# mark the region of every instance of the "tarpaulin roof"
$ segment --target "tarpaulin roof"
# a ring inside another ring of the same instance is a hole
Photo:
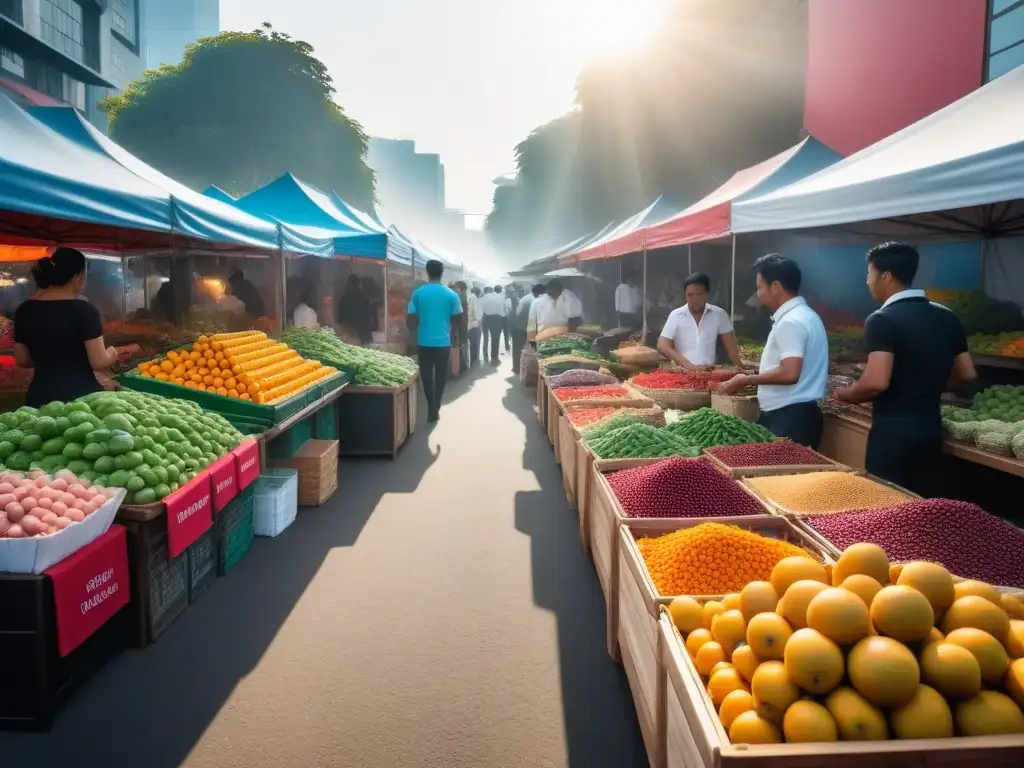
[[[227,203],[232,204],[236,203],[236,198],[215,185],[212,185],[202,192],[207,197]]]
[[[364,225],[340,210],[328,195],[301,181],[290,173],[286,174],[235,202],[237,207],[254,215],[286,224],[296,229],[312,227],[332,235],[336,254],[374,258],[385,258],[388,248],[386,231],[369,231]]]
[[[645,230],[643,246],[650,250],[713,240],[733,232],[734,205],[747,198],[774,190],[806,177],[837,162],[842,156],[811,137],[807,137],[798,144],[758,164],[738,171],[717,189],[676,216]]]
[[[279,248],[279,234],[276,226],[240,210],[229,204],[205,196],[172,179],[139,159],[119,146],[85,120],[78,111],[69,106],[59,107],[36,107],[28,110],[29,114],[59,134],[89,151],[110,159],[128,172],[168,194],[171,199],[172,226],[175,231],[186,236],[222,244],[232,244],[273,251]]]
[[[1019,67],[943,109],[816,174],[784,188],[753,198],[735,206],[733,224],[736,232],[748,232],[833,226],[859,222],[874,222],[889,232],[895,227],[922,232],[1003,235],[1020,230],[1024,222],[1024,78],[1024,67]]]
[[[586,260],[600,258],[611,258],[637,252],[643,249],[643,233],[644,229],[660,223],[679,212],[678,206],[673,205],[660,196],[655,201],[639,212],[626,219],[597,241],[578,250],[576,254],[580,260]]]

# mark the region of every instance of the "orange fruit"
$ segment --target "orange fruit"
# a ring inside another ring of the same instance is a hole
[[[787,643],[784,654],[784,665],[790,680],[811,694],[826,694],[835,688],[843,678],[845,664],[842,651],[836,643],[818,631],[806,627],[794,633]]]
[[[708,693],[714,703],[716,710],[720,708],[726,696],[733,691],[747,691],[747,685],[734,668],[720,670],[709,677]]]
[[[800,580],[791,585],[782,598],[778,607],[778,611],[789,623],[795,629],[807,627],[807,609],[812,599],[820,593],[829,588],[826,584],[820,581],[808,580]]]
[[[840,737],[844,741],[859,741],[884,740],[888,738],[888,729],[885,716],[881,710],[851,688],[843,686],[834,690],[825,700],[825,707],[835,720]]]
[[[788,707],[800,698],[800,689],[790,679],[782,662],[776,661],[766,661],[759,666],[755,672],[750,686],[755,709],[760,715],[774,723],[781,724],[783,715]]]
[[[982,680],[980,664],[971,651],[960,645],[944,642],[937,642],[929,645],[922,650],[919,659],[922,681],[949,698],[959,699],[972,697],[980,691]]]
[[[708,600],[703,607],[703,621],[705,628],[710,630],[713,616],[725,610],[719,601]]]
[[[160,368],[164,373],[168,373],[172,372],[174,368],[174,364],[169,360],[165,360],[160,363]]]
[[[878,633],[906,643],[920,641],[928,636],[935,620],[935,615],[932,605],[924,594],[908,586],[898,585],[882,588],[874,598],[870,611],[871,622]]]
[[[1000,602],[1001,606],[1006,612],[1010,618],[1024,620],[1024,603],[1017,597],[1006,594],[1000,594]]]
[[[730,726],[728,733],[730,742],[734,744],[769,744],[782,742],[781,735],[777,727],[772,723],[758,715],[756,711],[746,711],[737,715]]]
[[[711,626],[712,637],[725,649],[727,656],[731,656],[734,649],[741,643],[745,641],[746,633],[746,623],[742,613],[737,609],[725,610],[713,616]]]
[[[928,636],[923,641],[925,645],[936,642],[940,642],[945,639],[943,633],[935,627],[932,627],[929,632]]]
[[[926,685],[919,685],[911,700],[891,712],[890,720],[895,737],[901,739],[950,738],[954,736],[953,715],[946,701],[938,691]]]
[[[799,556],[792,556],[780,560],[774,567],[771,574],[770,581],[777,595],[782,599],[790,586],[801,580],[817,581],[824,584],[830,584],[826,570],[823,565],[809,557]]]
[[[764,581],[755,581],[747,584],[740,593],[740,610],[748,623],[752,617],[759,613],[775,611],[778,605],[779,597],[771,583]]]
[[[847,661],[849,678],[855,690],[874,704],[885,707],[897,707],[906,704],[912,697],[920,682],[920,670],[916,659],[913,654],[905,645],[889,637],[871,636],[859,641],[850,652]]]
[[[963,597],[970,596],[977,596],[985,599],[997,606],[1001,606],[1001,598],[998,592],[991,586],[983,582],[975,580],[964,580],[954,584],[955,599],[958,600]]]
[[[914,588],[923,594],[931,603],[935,616],[940,616],[953,604],[955,597],[955,590],[952,577],[946,569],[940,565],[928,562],[918,561],[905,565],[899,577],[897,584]]]
[[[1016,659],[1011,661],[1006,673],[1004,680],[1005,691],[1019,706],[1024,707],[1024,659]]]
[[[762,613],[754,616],[747,625],[747,644],[756,655],[762,659],[771,659],[782,660],[785,646],[793,631],[789,624],[778,613]]]
[[[864,601],[851,591],[841,588],[828,588],[815,595],[808,604],[806,614],[807,626],[819,632],[827,638],[841,645],[849,645],[868,635],[870,626],[868,609]]]
[[[978,695],[956,705],[955,720],[960,733],[964,736],[982,736],[1024,733],[1024,713],[1010,697],[995,691],[981,691]]]
[[[1009,619],[1009,628],[1004,645],[1011,659],[1015,659],[1024,657],[1024,620],[1014,619]]]
[[[745,712],[753,710],[753,702],[751,694],[747,690],[739,689],[730,692],[725,696],[719,709],[719,717],[724,728],[728,731],[737,716]]]
[[[881,584],[885,584],[888,578],[890,565],[888,557],[882,548],[876,545],[868,543],[858,543],[850,546],[841,554],[833,570],[832,584],[837,586],[851,575],[860,574],[869,576]]]
[[[1009,657],[1001,643],[988,633],[974,627],[964,627],[948,633],[944,642],[960,646],[971,652],[977,660],[980,667],[982,681],[989,685],[997,685],[1003,678],[1009,663]]]
[[[757,667],[761,663],[761,659],[756,655],[749,645],[744,644],[739,646],[733,651],[732,658],[732,663],[734,667],[747,682],[750,682]]]
[[[696,657],[697,652],[704,643],[713,641],[710,630],[699,628],[689,633],[686,640],[686,647],[692,657]]]
[[[714,641],[703,643],[698,650],[694,660],[696,668],[702,677],[709,677],[712,670],[716,664],[726,660],[726,655],[724,650],[720,644]]]
[[[802,700],[794,703],[787,709],[783,718],[783,733],[787,743],[833,742],[838,740],[838,730],[834,719],[825,707],[811,700]]]
[[[155,378],[158,380],[163,381],[169,381],[169,377],[166,373],[160,372],[162,373],[157,374]]]
[[[725,610],[740,609],[740,593],[730,593],[723,598],[721,602]]]
[[[691,597],[681,596],[673,599],[668,607],[668,611],[677,629],[685,636],[694,630],[703,627],[703,610],[701,605]]]
[[[951,631],[962,628],[971,627],[983,630],[1002,642],[1006,640],[1010,626],[1008,616],[998,603],[994,603],[979,595],[968,595],[957,599],[943,616],[941,626],[942,631],[948,635]]]
[[[717,663],[712,669],[709,678],[714,676],[718,672],[725,669],[732,669],[733,665],[727,661]]]

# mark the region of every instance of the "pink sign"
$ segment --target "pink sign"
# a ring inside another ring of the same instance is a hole
[[[239,491],[236,468],[237,464],[235,456],[228,454],[209,467],[212,489],[213,514],[218,513],[224,509],[230,501],[238,495]]]
[[[238,487],[240,491],[247,487],[258,479],[260,472],[260,456],[258,444],[255,440],[250,440],[243,443],[232,452],[235,457],[237,466],[236,474],[238,481]]]
[[[167,522],[169,554],[171,558],[177,557],[212,527],[212,486],[210,473],[205,471],[164,500],[167,511]]]

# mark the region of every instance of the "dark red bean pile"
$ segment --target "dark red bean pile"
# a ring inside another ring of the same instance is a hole
[[[706,449],[706,453],[712,455],[730,468],[758,467],[763,466],[799,466],[826,465],[832,463],[807,447],[795,443],[783,442],[773,442],[771,443],[758,443],[724,446],[717,446]]]
[[[726,517],[765,514],[764,508],[734,482],[717,469],[707,460],[672,457],[647,466],[617,471],[608,475],[608,482],[627,516],[638,518],[685,518]]]
[[[805,521],[841,551],[856,542],[870,542],[882,547],[893,562],[924,560],[939,563],[955,575],[1000,586],[1024,588],[1024,532],[971,503],[945,499],[914,500],[894,507],[860,511],[850,511],[807,517]]]

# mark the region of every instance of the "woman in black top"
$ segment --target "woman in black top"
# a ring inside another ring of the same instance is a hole
[[[113,347],[106,347],[102,333],[102,325],[98,309],[78,296],[85,286],[86,260],[82,253],[74,249],[61,247],[47,258],[40,259],[32,273],[39,292],[34,297],[22,303],[15,312],[15,360],[20,367],[36,369],[28,391],[26,405],[39,407],[53,401],[69,401],[102,389],[93,372],[108,369],[117,362],[118,356]]]

